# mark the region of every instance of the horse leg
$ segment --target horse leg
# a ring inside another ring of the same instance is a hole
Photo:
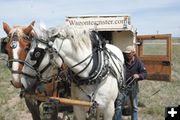
[[[112,120],[114,115],[115,108],[114,107],[114,101],[111,101],[107,106],[104,112],[103,119],[104,120]]]
[[[86,120],[86,113],[85,109],[84,109],[80,107],[74,106],[73,109],[75,117],[75,120]]]
[[[114,115],[115,108],[114,107],[114,101],[112,101],[114,100],[110,101],[108,105],[104,108],[105,107],[101,107],[97,108],[97,120],[112,120]]]
[[[117,97],[118,93],[118,86],[115,78],[111,76],[109,76],[106,80],[106,81],[101,82],[99,86],[100,86],[97,90],[96,94],[95,95],[95,100],[98,104],[99,106],[99,110],[103,113],[98,113],[98,117],[101,115],[99,114],[103,114],[103,119],[106,120],[112,120],[113,116],[114,116],[114,112],[115,108],[114,103]]]
[[[40,120],[40,115],[39,108],[39,104],[34,100],[30,98],[24,97],[25,98],[25,102],[28,108],[31,113],[33,120]]]

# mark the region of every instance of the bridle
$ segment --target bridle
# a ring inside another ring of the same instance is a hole
[[[47,47],[45,49],[41,48],[38,47],[36,43],[36,47],[35,47],[33,52],[30,53],[30,57],[32,57],[29,59],[36,61],[36,64],[32,65],[30,64],[26,61],[24,61],[24,64],[26,64],[28,68],[29,67],[32,71],[33,69],[36,73],[36,75],[31,75],[28,73],[22,72],[22,74],[29,77],[34,79],[35,78],[36,78],[42,81],[48,81],[48,79],[46,78],[42,78],[42,74],[52,65],[53,65],[51,61],[41,70],[38,70],[39,66],[40,66],[42,61],[44,58],[46,54],[46,50],[47,51],[51,54],[49,54],[51,60],[53,57],[53,55],[52,50],[48,50],[50,49],[48,45],[48,42],[42,39],[36,39],[38,38],[34,39],[37,44],[38,41],[46,45]],[[53,74],[52,76],[54,76]]]
[[[13,55],[9,55],[8,53],[9,57],[9,58],[7,62],[7,65],[10,70],[13,74],[22,74],[22,72],[18,70],[13,70],[12,68],[12,64],[13,62],[17,62],[23,65],[24,65],[24,60],[19,59],[15,59],[14,60]],[[16,34],[15,33],[12,37],[8,36],[10,40],[10,38],[13,39],[6,44],[10,44],[11,49],[15,49],[17,46],[17,42],[21,39],[18,39],[18,35]],[[24,34],[24,39],[22,40],[26,39],[25,43],[27,40],[28,44],[28,47],[27,48],[23,48],[24,52],[27,54],[31,46],[30,39],[33,39],[27,35]]]
[[[36,72],[41,79],[41,77],[43,72],[44,72],[48,69],[52,62],[52,60],[54,57],[53,53],[54,53],[59,56],[61,60],[62,60],[63,65],[64,64],[64,60],[62,56],[58,51],[60,51],[62,48],[64,41],[65,37],[64,37],[59,34],[56,34],[58,35],[48,38],[49,40],[50,41],[41,39],[36,39],[36,43],[38,41],[46,45],[47,47],[43,49],[44,48],[38,48],[37,44],[36,46],[32,54],[34,54],[30,56],[33,60],[37,60],[37,64],[34,65],[30,67],[29,65],[29,67],[36,71]],[[72,75],[73,74],[69,75],[72,77],[70,78],[73,78],[77,76],[78,77],[80,73],[81,73],[87,69],[87,68],[93,60],[93,57],[99,52],[103,51],[104,50],[100,47],[98,47],[93,49],[91,54],[90,54],[85,58],[79,62],[74,65],[70,66],[69,69],[71,72],[72,73],[72,71],[71,70],[76,67],[82,64],[86,61],[89,60],[86,66],[79,71],[79,72]],[[40,54],[44,54],[45,52],[49,52],[50,58],[50,62],[45,66],[43,70],[38,71],[37,69],[40,65],[40,63],[41,63],[44,56],[39,59],[34,57],[33,55],[38,54],[39,54],[40,57]],[[99,69],[101,68],[98,68],[98,71],[92,72],[94,73],[90,75],[90,76],[86,78],[82,78],[83,80],[83,81],[87,79],[89,80],[93,78],[95,78],[99,75],[101,70]],[[53,49],[53,44],[56,38],[58,38],[62,39],[62,43],[61,41],[60,46],[57,51],[54,47]],[[33,53],[36,52],[39,50],[42,52],[40,53]],[[29,74],[27,73],[25,74],[27,75]],[[35,77],[37,76],[32,76]],[[97,66],[99,67],[101,66]],[[24,74],[26,73],[22,73]]]
[[[54,57],[53,53],[54,53],[59,56],[61,60],[62,60],[63,65],[64,64],[64,60],[60,53],[58,51],[60,51],[63,45],[65,37],[64,37],[59,34],[57,34],[58,35],[49,38],[48,37],[49,41],[43,40],[45,39],[40,39],[36,38],[34,39],[37,44],[37,42],[40,42],[46,45],[47,47],[43,49],[44,48],[39,48],[36,43],[36,45],[36,47],[35,47],[33,52],[31,53],[30,54],[31,60],[35,60],[37,61],[35,65],[30,65],[28,62],[24,61],[23,63],[27,65],[30,69],[34,70],[37,74],[35,75],[31,75],[28,73],[22,72],[20,73],[31,78],[37,78],[41,80],[42,80],[42,75],[50,66],[54,64],[52,61],[52,60]],[[44,58],[46,52],[50,52],[49,53],[50,62],[41,70],[38,70],[39,67],[41,63]],[[92,54],[90,54],[90,55],[80,62],[70,67],[70,69],[71,69],[81,64],[87,60],[87,59],[91,57],[91,58],[88,65],[79,72],[75,75],[77,75],[84,71],[88,66],[92,60]],[[61,38],[62,40],[61,45],[60,43],[60,48],[57,50],[56,49],[52,47],[53,43],[54,42],[56,38]],[[96,52],[95,50],[94,52]]]

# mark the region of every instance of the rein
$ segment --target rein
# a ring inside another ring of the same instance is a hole
[[[78,63],[70,67],[71,70],[73,68],[83,63],[84,62],[89,58],[91,59],[89,60],[88,64],[82,70],[75,74],[76,76],[83,72],[88,67],[93,59],[93,57],[97,51],[98,49],[97,48],[93,50],[93,52],[89,55],[87,57]],[[90,57],[91,57],[91,58]]]
[[[29,63],[25,61],[24,64],[26,64],[30,69],[31,67],[31,69],[36,71],[37,75],[31,75],[27,73],[23,72],[20,73],[22,74],[29,77],[34,78],[42,79],[42,74],[53,64],[50,63],[48,64],[41,70],[40,71],[35,68],[33,68],[35,67],[29,64]]]
[[[11,59],[7,61],[7,65],[10,70],[13,74],[23,74],[27,76],[32,78],[36,78],[36,76],[33,76],[26,73],[24,73],[21,71],[16,70],[12,70],[11,63],[14,62],[19,62],[19,63],[24,65],[25,64],[29,67],[34,70],[34,69],[29,63],[19,59]]]
[[[60,53],[58,51],[60,51],[61,49],[65,38],[61,36],[59,34],[50,38],[50,41],[45,41],[42,39],[37,39],[38,41],[47,45],[47,48],[45,50],[49,51],[51,53],[53,52],[57,54],[61,59],[64,64],[64,60]],[[89,65],[91,63],[94,53],[99,49],[94,49],[92,53],[92,54],[89,55],[84,59],[78,63],[74,65],[71,67],[69,68],[71,69],[83,63],[89,58],[91,57],[90,61],[88,62],[87,66],[85,66],[82,70],[77,73],[76,72],[76,76],[83,72]],[[53,43],[57,37],[60,38],[61,37],[62,41],[60,45],[60,46],[59,50],[57,51],[56,49],[52,47],[53,45]],[[48,68],[51,64],[50,63],[44,68]],[[49,58],[51,59],[54,57],[52,56]],[[42,72],[38,72],[41,74],[42,74]],[[37,68],[40,66],[36,67],[38,66],[35,67]],[[42,62],[41,60],[40,64]],[[52,55],[54,54],[50,54]],[[33,65],[32,67],[34,67]],[[45,71],[44,69],[43,71]],[[37,70],[36,71],[37,73]]]
[[[11,63],[16,62],[17,62],[23,65],[24,63],[24,61],[19,59],[11,59],[7,61],[7,65],[10,70],[11,68]]]

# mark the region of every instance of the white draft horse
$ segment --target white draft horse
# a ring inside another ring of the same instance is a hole
[[[114,103],[116,99],[120,88],[124,79],[124,70],[123,66],[124,62],[124,58],[121,50],[115,46],[110,44],[104,44],[101,39],[99,35],[95,32],[82,28],[75,28],[66,26],[61,28],[53,28],[45,30],[34,28],[36,34],[37,34],[36,38],[42,41],[42,36],[45,36],[48,41],[37,44],[35,48],[30,50],[32,55],[36,48],[44,49],[45,53],[46,52],[41,64],[45,66],[51,62],[55,63],[59,68],[64,62],[68,66],[71,71],[68,75],[72,78],[71,94],[73,98],[81,100],[92,101],[94,102],[94,105],[89,109],[82,107],[77,106],[73,106],[76,119],[79,120],[86,120],[88,110],[90,116],[94,110],[96,111],[96,115],[94,115],[98,120],[102,118],[102,115],[104,120],[112,120],[114,113],[115,109],[114,107]],[[31,69],[31,73],[29,67],[25,65],[22,71],[31,75],[37,72]],[[22,75],[21,83],[27,85],[26,81],[34,81],[30,77]],[[32,56],[29,53],[25,61],[33,65],[37,62],[30,60]],[[98,108],[96,110],[94,108]]]

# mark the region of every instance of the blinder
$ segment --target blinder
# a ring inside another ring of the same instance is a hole
[[[6,46],[9,41],[9,37],[4,37],[6,38],[1,38],[1,53],[8,54],[6,48]]]
[[[32,60],[33,60],[37,61],[35,65],[33,65],[34,68],[38,68],[42,61],[44,57],[46,52],[45,53],[45,49],[40,48],[36,47],[34,51],[35,52],[30,53],[31,59]]]

